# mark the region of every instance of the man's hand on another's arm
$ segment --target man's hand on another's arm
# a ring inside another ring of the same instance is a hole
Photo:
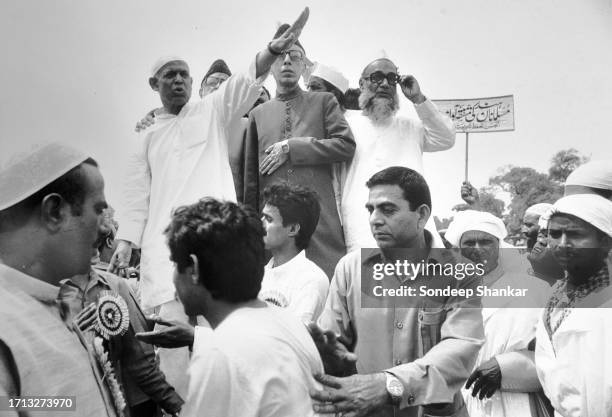
[[[470,376],[466,382],[465,388],[469,390],[473,383],[472,394],[471,392],[472,397],[478,397],[482,401],[485,397],[490,398],[495,392],[501,388],[501,382],[502,378],[501,371],[499,364],[495,358],[491,358],[479,366]]]
[[[314,378],[325,386],[320,390],[311,390],[310,394],[314,402],[313,408],[315,412],[322,414],[333,413],[339,413],[343,416],[349,417],[356,417],[367,416],[384,406],[391,404],[391,400],[386,388],[386,380],[385,373],[381,373],[362,375],[354,375],[343,378],[339,378],[327,375],[318,375]]]
[[[158,316],[151,316],[148,320],[154,323],[162,325],[167,327],[152,331],[136,333],[136,338],[143,342],[165,348],[176,348],[192,346],[194,341],[194,327],[190,324],[175,320],[165,320]]]
[[[135,127],[135,131],[138,132],[143,131],[155,123],[155,113],[157,109],[154,109],[147,113],[145,117],[138,122],[137,123]]]
[[[330,375],[341,376],[351,375],[356,373],[356,366],[357,356],[348,350],[345,344],[336,335],[333,331],[327,330],[323,331],[316,323],[312,322],[306,326],[315,344],[323,362],[325,372]]]

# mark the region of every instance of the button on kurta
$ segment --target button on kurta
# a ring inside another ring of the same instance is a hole
[[[403,323],[400,321],[396,323],[396,327],[399,329],[402,329],[403,327]]]

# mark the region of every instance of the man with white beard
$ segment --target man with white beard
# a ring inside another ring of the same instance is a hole
[[[364,247],[377,247],[369,229],[368,214],[362,202],[367,201],[368,190],[364,183],[375,173],[392,166],[400,166],[410,168],[423,174],[422,153],[440,151],[451,148],[455,141],[455,131],[452,121],[440,112],[430,100],[422,93],[418,81],[412,76],[400,76],[396,65],[384,53],[364,67],[359,82],[361,93],[359,99],[361,112],[347,112],[346,116],[357,143],[355,154],[349,167],[342,192],[341,208],[345,240],[348,251]],[[396,115],[399,106],[399,100],[396,87],[399,82],[403,93],[414,105],[420,121]],[[434,242],[434,247],[441,246],[441,240],[435,231],[433,223],[429,222],[427,227],[440,242]]]

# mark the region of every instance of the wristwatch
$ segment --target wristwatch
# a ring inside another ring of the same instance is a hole
[[[391,399],[392,404],[396,406],[400,404],[404,392],[404,388],[402,382],[394,375],[388,372],[384,372],[386,377],[386,389]]]

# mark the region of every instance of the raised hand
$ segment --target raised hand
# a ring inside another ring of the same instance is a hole
[[[298,39],[308,19],[309,15],[309,9],[307,6],[301,13],[294,23],[279,37],[270,42],[270,46],[276,51],[284,51],[290,48]]]
[[[472,184],[466,181],[462,183],[461,190],[461,197],[468,205],[472,205],[476,204],[479,200],[479,194],[476,188],[472,186]]]
[[[426,97],[422,93],[418,82],[414,76],[410,75],[405,75],[400,77],[400,81],[399,83],[402,91],[406,98],[415,104],[419,104],[425,101]]]

